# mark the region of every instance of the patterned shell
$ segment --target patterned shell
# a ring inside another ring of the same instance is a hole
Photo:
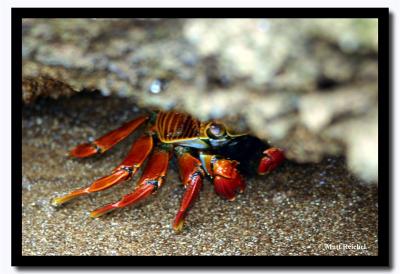
[[[158,136],[161,141],[165,143],[173,143],[183,141],[196,139],[203,136],[201,136],[203,126],[201,122],[187,114],[175,112],[159,112],[157,116],[156,123],[156,128]]]

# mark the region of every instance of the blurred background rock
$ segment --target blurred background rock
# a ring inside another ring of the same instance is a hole
[[[202,120],[220,119],[238,131],[249,131],[258,137],[285,149],[288,158],[299,163],[319,162],[327,155],[345,155],[349,169],[366,183],[377,183],[378,142],[378,23],[375,19],[31,19],[23,19],[23,100],[24,104],[32,104],[38,96],[49,96],[55,98],[72,95],[77,92],[98,90],[105,96],[127,97],[143,108],[174,109],[188,112]]]

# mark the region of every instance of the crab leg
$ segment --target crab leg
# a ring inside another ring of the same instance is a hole
[[[186,190],[185,192],[178,212],[173,223],[173,229],[178,232],[182,230],[185,218],[187,214],[188,210],[200,192],[204,175],[204,172],[201,167],[201,162],[190,154],[187,150],[181,147],[176,147],[176,153],[178,157],[178,163],[180,172],[180,176]]]
[[[170,157],[170,151],[169,147],[167,148],[159,148],[152,154],[140,179],[138,184],[133,192],[122,197],[122,199],[117,202],[106,205],[95,210],[90,213],[91,217],[95,218],[100,216],[106,213],[118,208],[122,208],[132,204],[136,203],[154,193],[158,188],[162,186],[167,170]]]
[[[283,162],[285,158],[284,153],[281,149],[275,148],[270,148],[262,152],[265,154],[264,155],[260,161],[258,169],[258,174],[263,175],[273,171],[275,169]]]
[[[200,157],[203,163],[203,166],[206,170],[209,175],[213,180],[214,188],[216,193],[222,197],[227,199],[231,201],[235,200],[236,194],[238,192],[243,192],[245,188],[245,183],[243,179],[236,168],[239,162],[232,160],[224,159],[219,156],[210,154],[200,154]]]
[[[122,163],[115,168],[110,175],[105,176],[99,179],[94,182],[88,187],[81,188],[73,191],[64,196],[53,199],[52,204],[56,206],[60,205],[76,197],[95,192],[107,189],[118,183],[125,181],[129,179],[135,174],[142,164],[146,159],[151,151],[153,147],[153,139],[151,135],[144,135],[133,143],[130,151],[127,156],[122,162]]]
[[[97,153],[102,153],[110,149],[115,145],[124,139],[134,131],[141,125],[150,117],[147,116],[142,116],[137,118],[126,123],[120,127],[108,133],[96,140],[91,143],[82,144],[77,146],[70,151],[70,156],[79,158],[83,158],[91,156]]]

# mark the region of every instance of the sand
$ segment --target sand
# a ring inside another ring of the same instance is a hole
[[[69,159],[66,154],[70,148],[91,138],[97,137],[140,114],[141,110],[128,100],[94,95],[80,95],[70,99],[54,100],[40,100],[33,105],[23,107],[22,134],[23,234],[22,255],[377,255],[378,249],[377,228],[378,218],[377,187],[363,184],[346,170],[345,159],[330,157],[317,164],[299,164],[287,162],[269,176],[248,176],[246,191],[233,202],[223,200],[215,194],[211,183],[206,181],[199,198],[190,212],[183,232],[177,235],[170,226],[177,211],[183,191],[175,166],[172,162],[165,185],[147,201],[137,206],[122,209],[98,219],[90,219],[88,212],[102,205],[116,200],[133,189],[136,178],[106,191],[77,199],[60,208],[54,208],[50,203],[52,198],[76,188],[87,185],[95,179],[107,174],[121,161],[129,149],[131,143],[139,134],[134,134],[104,155],[82,160]]]

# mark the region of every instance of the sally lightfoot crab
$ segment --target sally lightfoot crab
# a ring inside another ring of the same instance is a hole
[[[245,188],[245,183],[237,168],[238,161],[225,158],[215,153],[220,148],[232,143],[245,134],[234,134],[221,123],[215,122],[201,122],[187,114],[176,112],[159,112],[151,115],[139,117],[108,133],[93,142],[79,145],[70,152],[71,157],[83,158],[107,151],[128,136],[142,125],[146,124],[146,129],[144,134],[134,142],[126,158],[108,175],[98,179],[89,186],[77,189],[61,197],[54,198],[52,204],[58,206],[74,198],[94,192],[102,191],[122,182],[131,179],[150,155],[148,162],[134,191],[124,196],[118,201],[104,206],[92,211],[90,215],[95,218],[113,210],[134,204],[154,193],[163,185],[169,162],[173,152],[176,156],[181,180],[186,189],[178,212],[173,223],[173,229],[179,231],[183,228],[184,220],[190,207],[201,190],[204,177],[208,177],[214,185],[215,193],[233,202],[238,192],[243,192]],[[263,152],[263,156],[259,162],[258,169],[258,174],[267,174],[276,168],[285,159],[282,150],[275,148],[269,148]]]

